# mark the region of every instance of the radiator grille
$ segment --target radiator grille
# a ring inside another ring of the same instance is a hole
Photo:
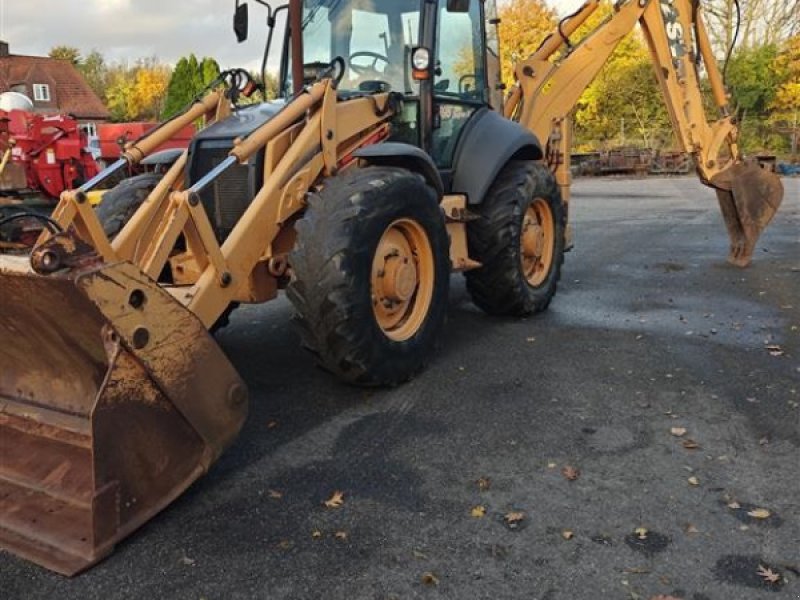
[[[257,189],[255,174],[257,170],[252,164],[241,165],[237,164],[226,172],[201,193],[201,199],[219,241],[223,242],[231,232],[251,203]],[[228,157],[230,145],[223,147],[213,147],[201,143],[196,150],[192,159],[191,176],[192,183],[197,181]]]

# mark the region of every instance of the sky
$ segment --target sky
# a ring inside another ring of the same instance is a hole
[[[175,63],[177,59],[192,52],[199,56],[213,56],[224,67],[240,67],[255,69],[259,68],[265,37],[257,35],[259,23],[266,30],[266,9],[250,1],[250,41],[237,45],[232,29],[233,0],[0,0],[0,39],[9,43],[12,54],[46,55],[52,46],[63,45],[78,47],[84,54],[96,48],[111,62],[124,61],[133,62],[138,58],[156,56],[164,62]],[[562,13],[569,12],[581,4],[583,0],[549,0]],[[276,58],[279,50],[274,47],[272,54]],[[283,4],[283,0],[277,0],[273,5]]]

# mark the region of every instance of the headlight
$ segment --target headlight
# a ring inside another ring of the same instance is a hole
[[[412,54],[412,64],[414,69],[420,71],[425,71],[429,69],[430,65],[430,52],[427,48],[419,47],[414,50]]]

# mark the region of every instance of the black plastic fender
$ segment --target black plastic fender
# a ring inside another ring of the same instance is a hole
[[[401,167],[418,173],[423,176],[426,181],[437,193],[437,198],[441,198],[444,194],[444,185],[440,174],[431,157],[421,149],[412,145],[398,142],[385,142],[364,147],[356,151],[353,156],[373,166]]]
[[[511,159],[539,160],[544,156],[541,144],[536,136],[516,122],[507,119],[495,112],[487,108],[479,110],[465,128],[461,135],[454,159],[453,192],[466,194],[470,205],[481,204],[487,192],[501,170]]]
[[[169,149],[157,152],[156,152],[143,159],[140,164],[144,166],[170,166],[176,162],[180,156],[184,153],[184,149]]]

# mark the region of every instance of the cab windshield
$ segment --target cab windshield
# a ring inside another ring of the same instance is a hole
[[[303,0],[303,35],[304,59],[305,63],[322,62],[329,63],[339,56],[345,61],[346,69],[339,87],[339,91],[372,91],[378,86],[409,95],[418,93],[418,84],[411,78],[410,55],[413,47],[419,45],[420,13],[421,0]]]

